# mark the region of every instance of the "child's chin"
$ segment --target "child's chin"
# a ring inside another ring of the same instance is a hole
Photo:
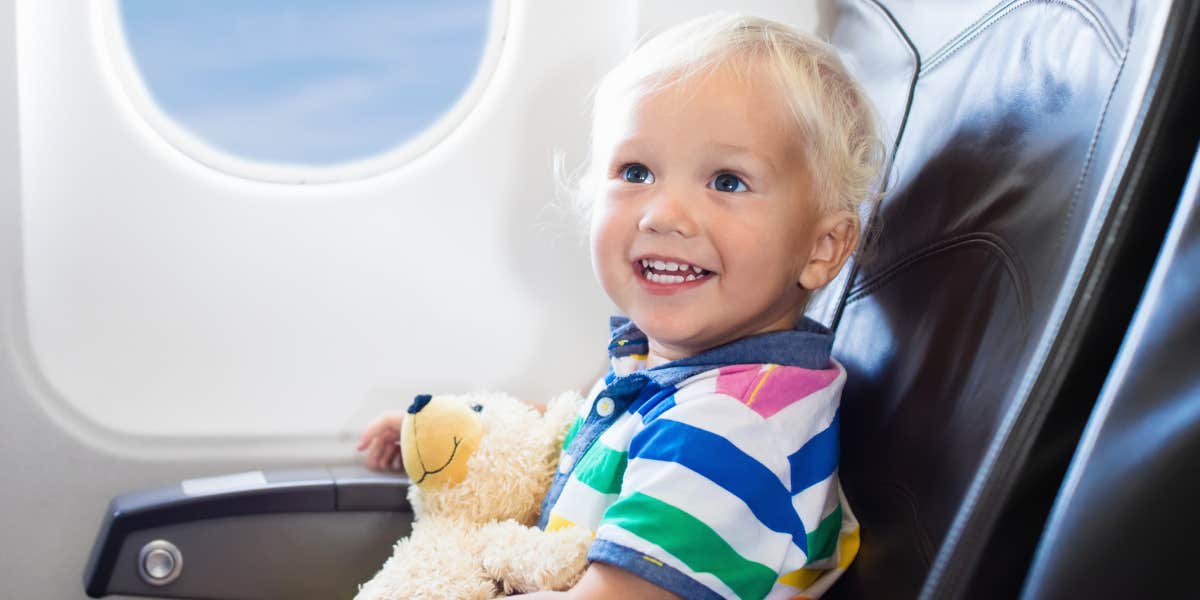
[[[635,316],[633,318],[643,332],[652,339],[665,342],[669,340],[681,341],[691,337],[696,334],[695,324],[685,316],[675,311],[654,311],[642,315],[640,319]]]

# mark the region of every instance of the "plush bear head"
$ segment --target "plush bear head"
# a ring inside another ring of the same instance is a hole
[[[416,516],[439,515],[481,523],[493,520],[513,519],[528,526],[536,520],[541,502],[553,478],[562,442],[580,400],[578,394],[565,394],[553,400],[543,414],[526,404],[505,394],[482,393],[465,395],[419,395],[410,406],[402,427],[400,443],[404,466],[414,485],[410,487],[409,498]]]

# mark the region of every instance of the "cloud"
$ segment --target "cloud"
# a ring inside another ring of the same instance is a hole
[[[359,60],[389,60],[401,51],[445,39],[479,38],[489,24],[490,2],[483,0],[463,0],[432,2],[391,2],[367,1],[328,3],[264,1],[250,3],[236,2],[165,3],[160,0],[124,0],[122,4],[125,23],[137,46],[146,48],[145,58],[149,65],[167,59],[174,67],[195,70],[223,67],[237,60],[270,62],[300,58],[339,58]]]
[[[483,0],[458,0],[451,2],[384,2],[376,0],[337,3],[275,0],[250,3],[226,1],[195,3],[123,0],[122,7],[129,45],[148,87],[163,109],[187,128],[218,147],[254,159],[315,164],[365,157],[396,146],[434,121],[455,102],[477,71],[489,22],[490,3]]]
[[[251,158],[307,164],[328,164],[373,155],[396,146],[428,125],[441,113],[432,114],[428,111],[396,111],[382,115],[370,108],[390,92],[388,83],[366,77],[348,76],[314,83],[293,93],[265,98],[252,103],[216,105],[179,115],[178,119],[222,149]],[[359,112],[375,114],[359,116]]]

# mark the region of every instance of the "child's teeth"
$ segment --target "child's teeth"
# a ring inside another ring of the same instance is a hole
[[[639,259],[643,269],[643,277],[652,282],[663,284],[675,284],[698,280],[706,275],[707,271],[698,266],[682,263],[650,259]]]

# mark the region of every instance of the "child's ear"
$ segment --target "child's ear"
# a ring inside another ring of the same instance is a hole
[[[808,260],[803,269],[798,282],[800,286],[810,291],[819,289],[834,279],[846,261],[856,248],[860,237],[860,227],[857,215],[849,211],[839,211],[821,218],[815,230],[817,236]]]

